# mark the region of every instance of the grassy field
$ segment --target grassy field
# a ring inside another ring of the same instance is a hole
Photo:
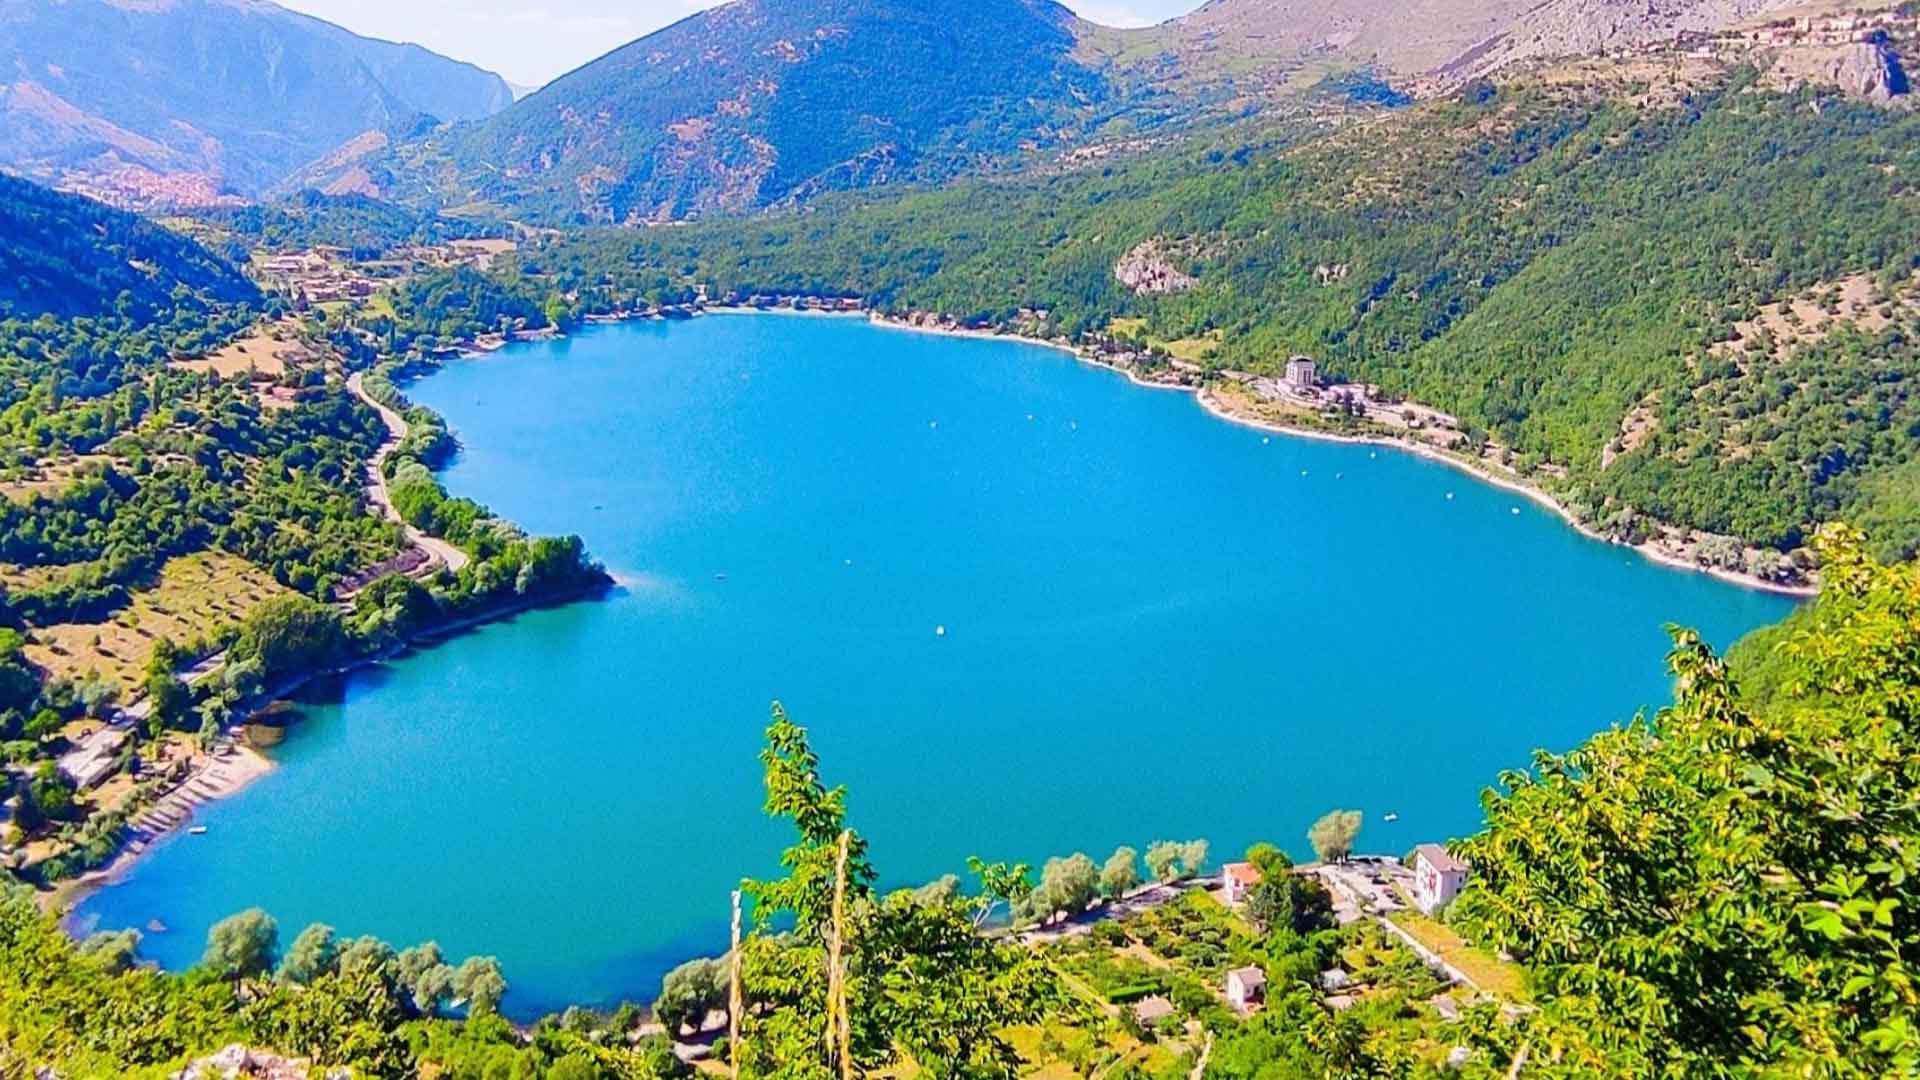
[[[1528,996],[1523,973],[1517,965],[1503,961],[1488,951],[1468,943],[1446,925],[1412,911],[1403,911],[1390,916],[1394,923],[1469,977],[1485,992],[1513,1001],[1526,1001]]]
[[[249,374],[256,377],[277,378],[285,373],[286,366],[281,357],[282,352],[306,352],[305,347],[292,337],[289,331],[279,326],[263,323],[249,333],[202,359],[173,361],[173,367],[200,372],[213,371],[225,377]]]
[[[0,496],[19,502],[26,502],[38,495],[54,496],[65,490],[83,470],[92,465],[109,463],[114,460],[111,456],[102,454],[72,456],[43,462],[34,466],[8,470],[6,475],[0,479]]]
[[[235,623],[258,602],[287,591],[262,569],[238,557],[222,553],[205,552],[172,560],[164,567],[156,585],[136,593],[130,606],[113,619],[102,623],[61,624],[34,630],[25,654],[53,678],[74,678],[93,672],[118,682],[125,696],[137,685],[155,642],[164,637],[182,644],[214,634],[220,627]]]
[[[1221,331],[1214,331],[1204,336],[1170,340],[1146,336],[1146,344],[1163,349],[1172,356],[1180,360],[1198,363],[1205,362],[1219,346],[1223,338]],[[1147,320],[1140,318],[1115,318],[1108,324],[1108,331],[1117,336],[1140,337],[1146,328]]]

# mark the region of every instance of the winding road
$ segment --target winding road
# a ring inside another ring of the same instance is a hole
[[[409,426],[400,414],[370,396],[363,387],[363,373],[357,371],[348,378],[346,384],[349,391],[379,414],[390,436],[376,452],[368,466],[368,495],[387,519],[401,525],[410,543],[426,552],[451,573],[456,573],[469,564],[470,558],[464,551],[445,541],[428,535],[404,520],[393,504],[384,473],[384,462],[398,447],[409,431]]]

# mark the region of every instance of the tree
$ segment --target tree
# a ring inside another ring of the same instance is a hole
[[[556,292],[549,295],[544,304],[543,313],[547,323],[555,329],[563,332],[571,328],[573,317],[573,310],[566,298]]]
[[[499,963],[494,957],[477,956],[467,958],[454,973],[453,990],[455,995],[467,1001],[469,1016],[495,1014],[508,986]]]
[[[1100,874],[1100,887],[1105,896],[1119,898],[1138,886],[1140,880],[1137,867],[1139,854],[1132,847],[1120,846],[1103,865]]]
[[[339,948],[334,929],[329,925],[314,923],[302,930],[288,949],[279,966],[278,974],[281,979],[307,986],[323,975],[330,974],[338,968]]]
[[[371,935],[367,935],[354,939],[338,951],[337,968],[341,973],[364,973],[388,979],[397,962],[397,955],[389,944]]]
[[[209,931],[207,948],[201,965],[222,978],[237,980],[256,977],[270,971],[277,946],[277,924],[262,909],[253,908],[229,917],[215,924]]]
[[[1181,861],[1185,875],[1192,876],[1199,874],[1204,870],[1209,858],[1209,843],[1202,838],[1183,843],[1181,850]]]
[[[69,817],[75,809],[75,790],[72,784],[61,774],[53,761],[42,761],[35,770],[27,786],[26,796],[46,819],[60,820]]]
[[[1334,926],[1331,894],[1317,878],[1285,872],[1264,878],[1248,893],[1246,911],[1249,921],[1263,934],[1283,930],[1303,935]]]
[[[1209,844],[1204,839],[1183,842],[1157,841],[1149,846],[1145,859],[1150,872],[1161,882],[1169,883],[1197,874],[1204,866],[1208,857]]]
[[[682,964],[670,971],[663,979],[661,992],[653,1007],[654,1016],[666,1029],[669,1036],[677,1037],[683,1028],[690,1027],[697,1034],[709,1011],[726,1006],[728,992],[729,964],[725,958],[697,959]]]
[[[1168,884],[1179,879],[1180,873],[1179,865],[1181,852],[1181,845],[1175,842],[1165,841],[1156,841],[1149,846],[1145,856],[1145,861],[1149,870],[1157,881]]]
[[[1244,859],[1262,875],[1263,879],[1276,877],[1291,873],[1294,864],[1287,854],[1272,843],[1260,842],[1249,847]]]
[[[271,598],[256,606],[242,621],[240,634],[228,654],[233,661],[257,660],[264,678],[269,680],[290,674],[308,672],[332,664],[346,654],[347,640],[338,618],[331,609],[307,597],[295,595]]]
[[[1247,893],[1245,911],[1248,921],[1262,934],[1268,933],[1279,927],[1290,926],[1292,919],[1292,895],[1285,878],[1265,877]]]
[[[1474,869],[1454,917],[1468,937],[1524,958],[1559,1056],[1625,1075],[1879,1076],[1906,1073],[1920,1056],[1920,1009],[1910,992],[1912,957],[1920,952],[1920,820],[1913,812],[1912,764],[1920,748],[1920,566],[1880,567],[1865,555],[1863,538],[1851,528],[1832,527],[1817,540],[1825,584],[1820,598],[1730,667],[1694,632],[1673,629],[1674,701],[1654,717],[1601,733],[1570,754],[1538,754],[1532,770],[1503,773],[1500,790],[1486,795],[1487,827],[1457,848]]]
[[[1040,884],[1034,891],[1028,902],[1034,913],[1045,919],[1058,915],[1075,915],[1088,909],[1098,894],[1099,872],[1091,858],[1083,853],[1076,853],[1065,858],[1050,858],[1043,867]]]
[[[754,1007],[739,1018],[742,1077],[826,1078],[837,1072],[838,1055],[823,1040],[829,1008],[826,978],[842,835],[846,837],[843,943],[846,1043],[853,1072],[866,1073],[909,1060],[984,1080],[1015,1080],[1023,1062],[1003,1033],[1008,1027],[1036,1019],[1051,979],[1030,950],[981,936],[974,923],[986,899],[925,902],[904,891],[882,899],[874,896],[864,842],[846,827],[845,791],[826,788],[804,731],[775,704],[763,754],[769,815],[790,821],[798,835],[781,857],[786,877],[745,883],[754,902],[754,929],[743,942],[741,964]],[[1025,873],[988,866],[1002,887],[1015,887]]]
[[[439,617],[438,603],[426,587],[409,577],[397,573],[384,576],[369,584],[354,597],[354,624],[362,636],[386,635],[404,640]]]
[[[1309,830],[1308,839],[1320,861],[1336,863],[1344,862],[1351,856],[1355,842],[1362,826],[1362,816],[1359,811],[1335,810],[1323,816]]]
[[[947,874],[912,891],[916,900],[929,903],[950,903],[960,898],[960,878],[954,874]]]
[[[64,717],[56,710],[51,708],[43,708],[36,711],[25,721],[23,735],[30,741],[43,742],[51,738],[59,732],[65,723]]]
[[[121,931],[100,931],[89,936],[77,947],[77,954],[104,974],[117,975],[130,970],[136,962],[141,935],[138,930],[128,929]]]
[[[399,952],[394,965],[394,972],[399,985],[406,990],[417,1012],[424,1016],[433,1016],[453,988],[454,972],[445,962],[441,949],[435,942],[428,942]]]

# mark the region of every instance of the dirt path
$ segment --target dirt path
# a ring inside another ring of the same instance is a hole
[[[1190,1075],[1190,1080],[1203,1080],[1214,1044],[1214,1035],[1208,1031],[1202,1051],[1195,1066]]]
[[[354,395],[374,409],[379,414],[389,433],[389,438],[378,450],[369,464],[368,495],[387,519],[401,525],[410,543],[426,551],[450,572],[457,573],[471,562],[469,556],[457,547],[443,540],[429,536],[405,521],[393,506],[383,468],[384,463],[407,435],[410,428],[401,415],[373,398],[363,388],[363,373],[356,372],[347,379],[347,387]]]

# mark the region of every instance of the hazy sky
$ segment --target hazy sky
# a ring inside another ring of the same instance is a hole
[[[279,0],[283,5],[332,21],[364,35],[421,44],[453,57],[482,65],[521,85],[539,85],[629,41],[711,5],[713,0],[336,0]],[[1110,25],[1146,25],[1196,8],[1200,0],[1063,0],[1082,16]]]

